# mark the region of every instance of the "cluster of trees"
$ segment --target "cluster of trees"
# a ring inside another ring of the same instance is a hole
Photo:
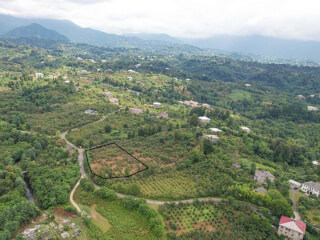
[[[270,209],[273,215],[280,217],[281,215],[290,216],[288,217],[293,216],[293,211],[290,205],[286,199],[282,196],[280,192],[274,189],[269,189],[268,191],[268,195],[263,194],[261,193],[257,193],[253,191],[247,186],[246,185],[240,186],[235,185],[228,188],[228,195],[230,195],[236,198],[236,199],[245,201],[250,202],[258,206],[260,206],[265,207]]]
[[[35,206],[33,202],[26,201],[22,201],[15,204],[0,210],[0,239],[7,240],[12,239],[10,235],[17,233],[19,228],[22,224],[28,223],[29,220],[39,215],[40,213],[39,209]],[[12,199],[13,203],[15,200]],[[3,199],[3,197],[0,198]]]
[[[126,209],[139,211],[138,212],[142,215],[144,216],[148,219],[149,225],[154,235],[159,237],[163,236],[164,232],[164,230],[161,219],[159,218],[158,213],[147,205],[145,200],[141,199],[135,199],[130,197],[126,197],[121,200],[123,205]]]

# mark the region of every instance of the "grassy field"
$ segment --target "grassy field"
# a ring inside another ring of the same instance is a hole
[[[250,99],[251,97],[251,93],[240,89],[233,89],[230,95],[229,96],[232,100],[237,101],[237,100]]]
[[[99,213],[94,217],[93,222],[97,227],[95,235],[103,237],[100,239],[113,240],[123,239],[130,240],[128,239],[145,240],[151,240],[160,239],[153,235],[149,229],[147,219],[136,211],[131,211],[124,208],[119,200],[110,201],[104,200],[99,199],[94,197],[94,194],[89,194],[86,192],[81,192],[80,188],[78,188],[75,195],[75,200],[76,202],[89,207],[94,210],[91,214]]]

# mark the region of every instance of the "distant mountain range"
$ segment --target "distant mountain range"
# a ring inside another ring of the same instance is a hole
[[[3,35],[7,38],[35,38],[47,40],[62,41],[69,41],[67,37],[63,35],[56,32],[57,31],[47,29],[40,25],[35,23],[26,26],[20,27],[18,27],[12,30],[5,34]]]
[[[176,45],[173,41],[169,41],[154,39],[146,39],[139,38],[135,36],[130,36],[111,34],[89,28],[83,28],[67,20],[44,19],[34,18],[32,19],[15,17],[7,15],[0,14],[0,35],[5,36],[9,32],[16,28],[26,26],[35,23],[40,25],[48,29],[56,31],[58,33],[63,35],[68,38],[71,42],[91,44],[92,45],[108,47],[119,47],[136,48],[152,50],[156,49],[165,48],[171,48]],[[186,44],[183,43],[179,45],[181,50],[181,45],[187,51],[197,51],[198,48]],[[177,42],[180,42],[178,39]]]
[[[183,39],[183,41],[189,44],[199,47],[199,48],[216,49],[232,52],[236,52],[248,54],[252,54],[275,57],[282,58],[307,59],[315,61],[320,62],[320,42],[313,41],[291,40],[275,38],[270,37],[253,35],[249,36],[239,36],[221,35],[217,35],[212,37],[204,39]]]
[[[320,42],[312,41],[289,40],[260,36],[241,36],[219,35],[204,39],[180,39],[172,37],[166,34],[141,33],[135,34],[126,34],[120,35],[107,33],[89,28],[83,28],[67,20],[44,19],[36,18],[21,18],[0,14],[0,35],[5,36],[21,36],[26,37],[35,36],[45,39],[49,38],[51,40],[66,38],[72,42],[89,44],[98,46],[111,47],[115,47],[138,48],[146,50],[179,49],[180,52],[192,52],[190,53],[203,52],[199,49],[210,49],[217,53],[224,51],[232,53],[237,53],[246,55],[250,54],[262,56],[293,59],[306,59],[320,63]],[[47,29],[41,29],[41,26]],[[40,30],[41,34],[37,34]]]

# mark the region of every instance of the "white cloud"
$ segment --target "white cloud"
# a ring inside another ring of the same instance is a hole
[[[239,35],[256,34],[288,38],[320,40],[320,3],[316,0],[205,0],[163,0],[159,1],[145,0],[51,0],[14,0],[8,1],[0,0],[0,12],[17,16],[68,19],[84,27],[90,27],[112,33],[123,33],[146,32],[166,33],[178,37],[206,37],[216,34],[235,34]]]

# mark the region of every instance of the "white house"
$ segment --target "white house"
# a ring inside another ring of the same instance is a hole
[[[217,128],[209,128],[209,130],[213,132],[218,133],[222,132],[223,131]]]
[[[161,107],[162,106],[161,103],[157,102],[154,102],[153,105],[153,107]]]
[[[36,72],[35,77],[39,78],[43,78],[44,76],[44,74],[42,73],[37,73]]]
[[[304,237],[306,229],[306,225],[305,223],[285,216],[281,216],[280,223],[279,221],[278,235],[282,235],[286,237],[286,239],[293,240],[302,240]]]
[[[320,163],[317,161],[312,161],[312,164],[318,166],[320,165]]]
[[[310,182],[303,183],[301,189],[304,192],[309,194],[313,194],[317,196],[318,198],[320,194],[320,182],[316,182],[308,181]]]
[[[290,181],[289,179],[289,182],[293,187],[300,188],[302,184],[298,182],[291,179]]]
[[[63,82],[66,84],[70,84],[70,82],[71,81],[67,80]]]
[[[319,109],[317,107],[311,106],[307,106],[307,110],[310,111],[318,111]]]
[[[202,117],[198,117],[198,118],[200,122],[200,123],[205,124],[206,123],[210,123],[211,119],[205,116],[200,116]]]
[[[241,126],[240,129],[248,133],[249,134],[251,130],[247,127],[245,126]]]
[[[93,110],[85,110],[85,114],[91,115],[95,115],[97,112]]]
[[[205,135],[201,137],[204,139],[206,139],[212,141],[214,143],[216,143],[219,139],[219,137],[215,135]]]
[[[251,87],[251,84],[245,84],[246,87]]]

